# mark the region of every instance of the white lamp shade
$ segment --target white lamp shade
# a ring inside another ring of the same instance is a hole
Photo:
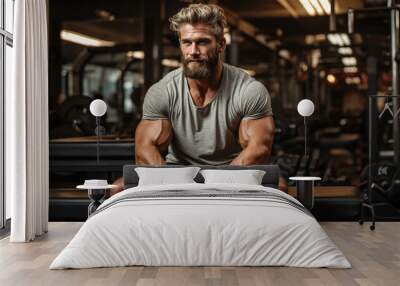
[[[312,101],[308,99],[304,99],[300,101],[297,106],[297,110],[300,115],[304,117],[307,117],[312,115],[314,111],[314,105]]]
[[[107,105],[106,104],[103,100],[97,99],[95,100],[93,100],[90,105],[90,110],[91,114],[97,117],[101,117],[102,116],[106,113],[107,109]]]

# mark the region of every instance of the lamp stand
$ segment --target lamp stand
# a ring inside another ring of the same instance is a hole
[[[303,119],[304,117],[304,154],[306,158],[307,155],[307,127],[306,118],[304,115]]]
[[[100,133],[100,129],[99,125],[100,127],[99,121],[100,123],[100,117],[96,116],[96,127],[97,143],[96,145],[97,149],[97,163],[99,166],[99,139]]]

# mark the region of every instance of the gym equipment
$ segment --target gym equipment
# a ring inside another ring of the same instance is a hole
[[[278,119],[275,119],[275,129],[274,144],[278,144],[279,145],[283,143],[288,140],[295,138],[298,134],[297,127],[297,125],[293,123],[286,123]]]
[[[320,150],[318,149],[314,149],[311,154],[311,157],[309,166],[308,170],[309,169],[310,176],[316,176],[315,173],[317,171],[318,163],[320,155]]]
[[[272,162],[275,164],[279,166],[281,171],[281,175],[283,175],[286,179],[290,176],[294,176],[296,173],[297,167],[299,163],[300,157],[300,155],[290,154],[281,154]]]
[[[364,200],[368,201],[369,197],[373,194],[368,193],[367,189],[368,185],[368,175],[370,171],[374,174],[371,179],[371,187],[374,191],[378,191],[386,200],[386,201],[395,206],[400,207],[400,167],[390,162],[381,162],[383,163],[369,165],[365,167],[361,175],[362,182],[361,184],[364,188],[363,196]]]
[[[363,193],[363,201],[361,207],[361,216],[359,221],[360,225],[364,223],[364,208],[368,208],[370,210],[372,223],[370,227],[371,231],[375,229],[376,216],[375,207],[386,205],[391,205],[396,207],[400,207],[400,170],[397,150],[396,139],[399,135],[398,124],[398,120],[393,120],[393,148],[394,150],[393,163],[387,163],[373,162],[372,158],[373,154],[373,148],[377,147],[372,145],[373,140],[372,136],[373,132],[372,131],[373,121],[380,115],[376,116],[370,112],[369,115],[369,136],[368,140],[369,144],[369,160],[368,165],[362,174],[362,178],[368,177],[360,186]],[[373,104],[375,104],[376,98],[383,97],[387,98],[390,97],[398,99],[399,95],[395,95],[393,88],[393,95],[369,95],[369,109],[371,112]],[[377,191],[386,199],[385,202],[376,202],[373,197],[373,192]],[[392,81],[396,81],[394,77]],[[393,102],[393,106],[395,106],[394,101]]]
[[[85,96],[78,95],[69,97],[63,102],[55,112],[54,117],[55,122],[56,120],[56,126],[52,131],[55,137],[68,137],[85,136],[94,135],[94,131],[96,126],[95,118],[89,113],[89,106],[92,100],[92,98]]]
[[[307,172],[306,170],[308,165],[309,160],[309,156],[307,155],[305,155],[301,157],[299,164],[298,170],[296,174],[296,177],[305,176]]]
[[[66,109],[69,113],[73,108],[75,120],[66,120],[62,113],[56,121],[52,123],[51,138],[62,138],[86,136],[94,135],[95,122],[95,118],[87,114],[90,102],[94,99],[99,98],[106,101],[110,111],[107,117],[107,131],[118,134],[125,133],[129,130],[130,134],[135,129],[139,119],[141,110],[139,108],[133,112],[125,112],[125,107],[133,101],[126,100],[129,95],[125,96],[127,88],[123,89],[125,84],[132,79],[126,76],[131,72],[142,72],[142,66],[140,63],[144,60],[134,58],[128,53],[131,51],[143,50],[143,44],[120,44],[110,47],[86,47],[74,60],[72,64],[71,70],[68,75],[68,88],[65,88],[64,93],[66,100],[61,106],[54,106],[54,112],[61,113],[58,109]],[[120,76],[116,82],[116,89],[104,88],[103,84],[110,84],[105,79],[108,73],[104,73],[100,80],[100,87],[95,87],[91,84],[88,84],[89,90],[84,89],[84,82],[90,82],[91,77],[86,78],[86,74],[93,69],[90,65],[95,65],[101,67],[112,67],[120,70]],[[83,105],[80,101],[85,97],[81,95],[87,95],[92,97],[88,99],[84,99]],[[137,108],[142,99],[138,98],[138,101],[133,103]],[[104,93],[98,97],[94,95],[100,92]],[[140,81],[135,82],[134,86],[140,85]],[[101,59],[106,59],[106,63]]]

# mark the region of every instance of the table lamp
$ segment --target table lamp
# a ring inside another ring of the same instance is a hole
[[[308,99],[303,99],[298,103],[297,108],[298,113],[304,118],[304,134],[305,138],[304,143],[304,151],[305,157],[307,154],[307,126],[306,117],[307,117],[311,116],[314,112],[314,105],[312,101]]]
[[[101,134],[104,133],[104,129],[100,124],[100,117],[101,117],[105,114],[107,110],[107,106],[105,102],[104,101],[99,99],[96,99],[91,102],[90,107],[90,111],[92,115],[96,117],[96,127],[95,132],[97,136],[97,164],[99,164],[99,140]]]
[[[304,176],[299,176],[297,177],[290,177],[289,179],[296,181],[297,191],[297,198],[304,206],[310,210],[314,207],[314,181],[322,180],[320,177]],[[307,99],[304,99],[299,102],[297,106],[297,110],[300,115],[304,117],[304,133],[305,137],[304,144],[305,144],[304,149],[305,156],[307,156],[307,125],[306,118],[312,115],[314,111],[314,105],[312,101]]]

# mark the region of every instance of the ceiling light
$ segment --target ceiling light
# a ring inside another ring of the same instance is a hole
[[[353,84],[360,84],[361,82],[361,81],[360,77],[346,77],[345,79],[345,83],[350,85]]]
[[[66,30],[61,30],[60,35],[61,39],[65,41],[71,42],[85,46],[103,47],[108,46],[113,46],[116,44],[115,43],[111,41],[107,41],[103,40],[93,37],[75,32]]]
[[[319,0],[319,2],[324,10],[326,14],[330,14],[331,12],[331,5],[329,0]]]
[[[307,45],[311,45],[316,44],[320,42],[322,42],[326,40],[326,36],[323,34],[319,34],[315,35],[306,35],[305,38],[305,42]]]
[[[352,48],[348,47],[339,47],[338,49],[338,53],[342,55],[351,55],[353,53]]]
[[[349,46],[351,43],[350,39],[348,35],[343,33],[341,34],[333,33],[335,34],[328,34],[328,41],[333,45],[345,46]]]
[[[316,41],[321,42],[326,40],[326,35],[324,34],[319,34],[315,35],[315,37]]]
[[[327,80],[330,84],[334,84],[336,81],[336,77],[332,74],[328,74],[326,78]]]
[[[302,5],[309,15],[314,16],[316,15],[316,13],[313,7],[309,1],[310,0],[299,0]]]
[[[342,46],[344,46],[344,42],[342,37],[338,34],[336,34],[336,39],[337,45]]]
[[[341,36],[338,35],[340,34],[328,34],[328,40],[332,45],[336,45],[343,46],[344,44],[343,40]]]
[[[138,51],[128,51],[126,55],[127,55],[128,59],[129,58],[144,59],[145,56],[144,51],[140,51],[140,50]]]
[[[348,35],[346,34],[342,34],[344,33],[340,34],[342,40],[344,44],[344,45],[349,46],[350,44],[350,40]]]
[[[283,6],[294,18],[298,18],[298,14],[296,10],[289,4],[287,0],[278,0],[276,1],[282,5],[280,6]]]
[[[309,0],[309,1],[312,5],[318,14],[319,15],[323,15],[324,13],[324,12],[319,3],[318,0]]]
[[[344,67],[343,71],[346,73],[356,73],[358,72],[358,68],[356,66],[353,66],[349,67]]]
[[[328,34],[327,36],[328,40],[332,45],[336,45],[337,44],[336,39],[336,38],[335,34]]]
[[[357,64],[357,59],[354,57],[344,57],[343,56],[342,61],[345,66],[356,66]]]

